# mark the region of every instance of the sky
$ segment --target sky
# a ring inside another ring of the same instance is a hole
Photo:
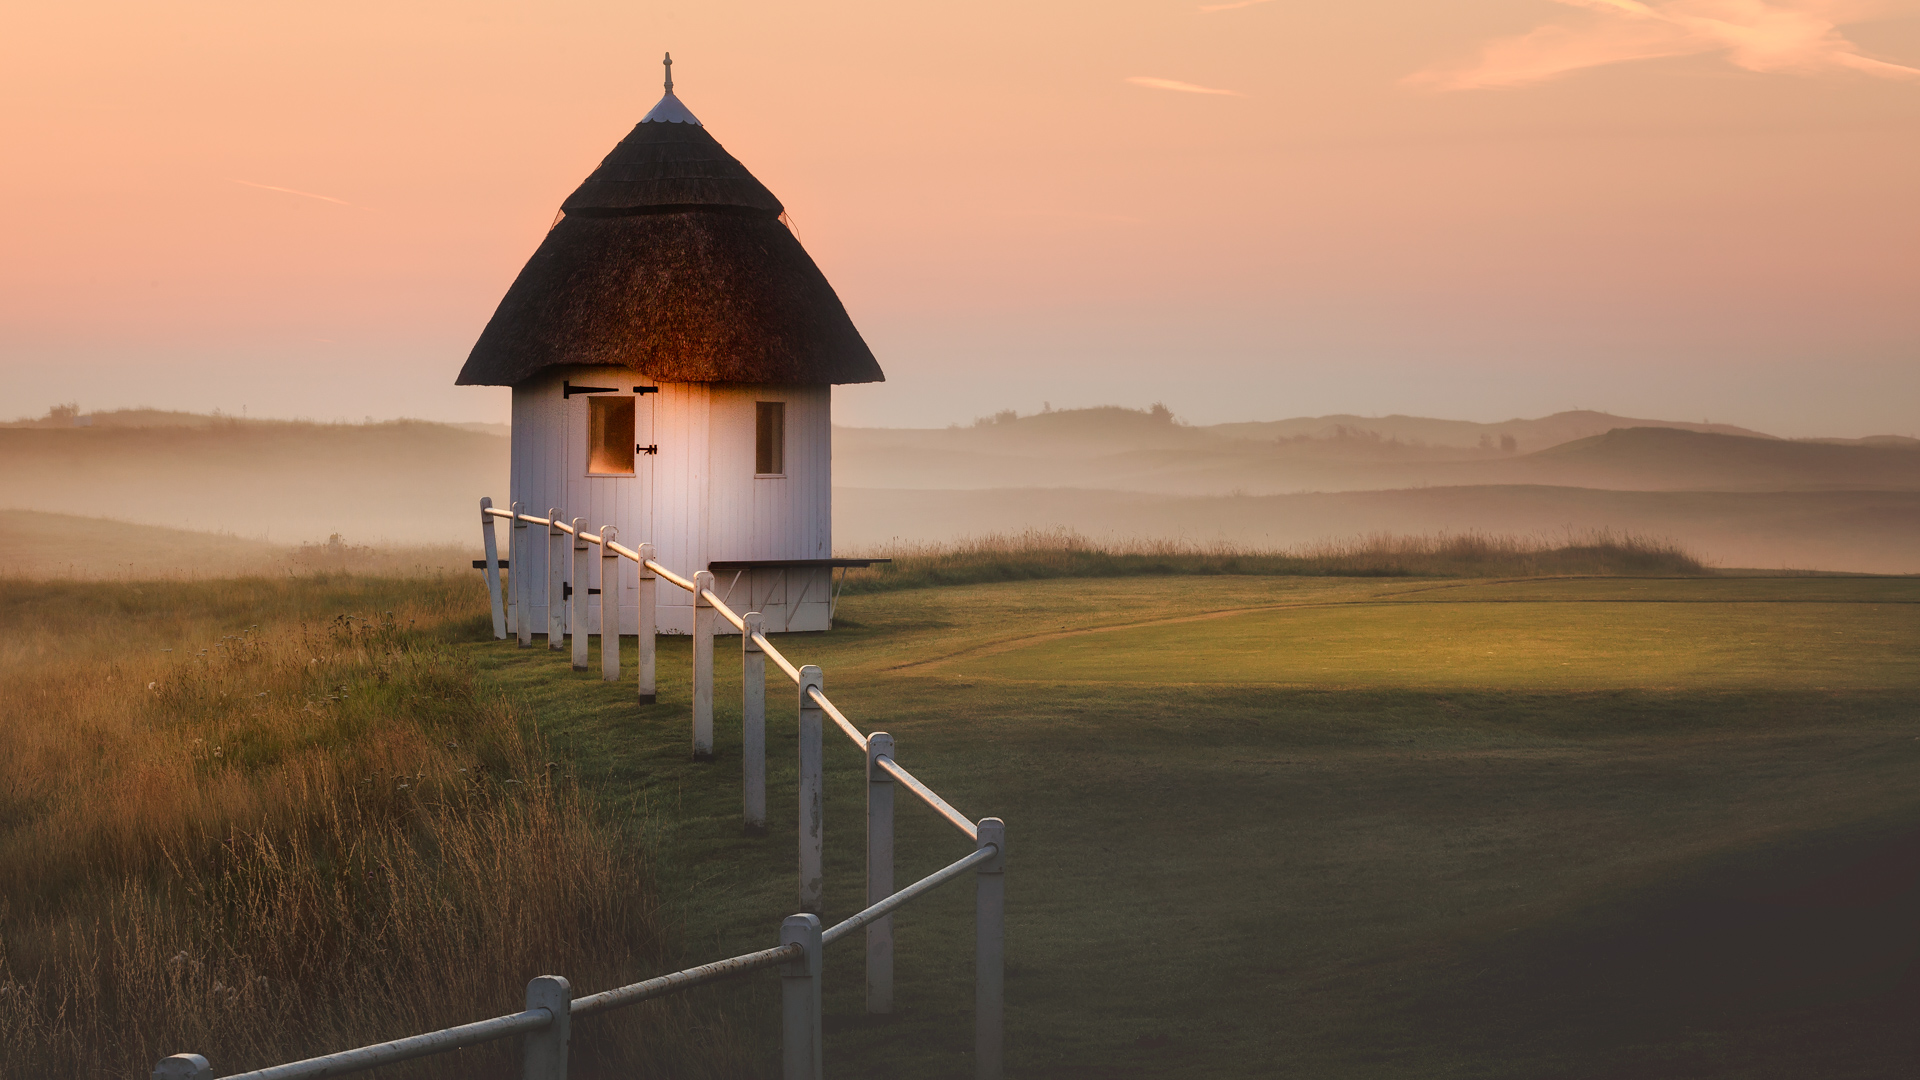
[[[467,351],[568,194],[660,96],[661,52],[673,51],[676,91],[712,134],[774,191],[886,370],[888,382],[838,391],[837,422],[936,427],[996,411],[1162,402],[1195,424],[1337,413],[1403,413],[1491,421],[1582,408],[1669,419],[1710,419],[1792,436],[1920,432],[1920,0],[1306,0],[896,3],[300,2],[0,3],[0,417],[142,405],[320,419],[506,420],[507,390],[452,386]]]

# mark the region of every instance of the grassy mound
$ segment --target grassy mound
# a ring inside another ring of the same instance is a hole
[[[1225,544],[1204,545],[1180,541],[1097,543],[1071,530],[1033,531],[983,537],[946,545],[898,545],[869,554],[894,561],[847,574],[844,592],[856,594],[938,586],[1056,578],[1197,575],[1401,577],[1521,577],[1577,575],[1691,576],[1709,572],[1703,562],[1673,542],[1604,532],[1559,542],[1471,533],[1418,536],[1385,535],[1279,551],[1261,551]]]

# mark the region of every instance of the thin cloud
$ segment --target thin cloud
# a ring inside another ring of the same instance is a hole
[[[1143,76],[1126,77],[1126,82],[1145,87],[1179,92],[1212,95],[1244,97],[1244,93],[1233,90],[1207,87],[1175,80]]]
[[[230,182],[254,188],[288,194],[327,202],[350,207],[361,208],[344,200],[329,196],[234,178],[226,178]]]
[[[1885,78],[1920,79],[1920,69],[1863,56],[1840,32],[1832,15],[1833,0],[1553,0],[1592,13],[1592,19],[1543,25],[1525,34],[1488,42],[1475,64],[1462,68],[1432,68],[1408,76],[1403,82],[1442,91],[1519,86],[1548,80],[1574,71],[1639,60],[1719,53],[1735,66],[1749,71],[1811,75],[1850,70]]]
[[[1207,5],[1200,6],[1198,10],[1203,13],[1212,13],[1240,9],[1271,2],[1273,0],[1237,0],[1233,2]]]

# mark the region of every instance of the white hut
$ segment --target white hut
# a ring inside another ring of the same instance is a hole
[[[665,96],[571,196],[479,338],[456,382],[513,387],[511,499],[532,515],[558,508],[565,518],[616,527],[623,544],[653,543],[660,563],[683,573],[712,569],[718,591],[734,609],[761,611],[771,631],[827,630],[832,600],[831,394],[833,384],[881,381],[885,377],[833,290],[785,222],[783,205],[716,141],[673,93],[669,58]],[[662,589],[656,621],[660,633],[691,633],[693,614],[687,594]],[[538,628],[548,625],[544,591],[533,590],[531,609],[520,614]],[[529,565],[512,569],[545,580],[544,547],[535,544]],[[637,602],[623,595],[624,632],[636,632]]]

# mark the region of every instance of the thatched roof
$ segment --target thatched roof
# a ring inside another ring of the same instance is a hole
[[[781,219],[782,204],[712,137],[668,88],[668,93],[564,203],[560,217],[501,301],[456,380],[459,385],[514,385],[557,365],[621,365],[663,381],[809,384],[883,381],[884,374],[825,277]]]

